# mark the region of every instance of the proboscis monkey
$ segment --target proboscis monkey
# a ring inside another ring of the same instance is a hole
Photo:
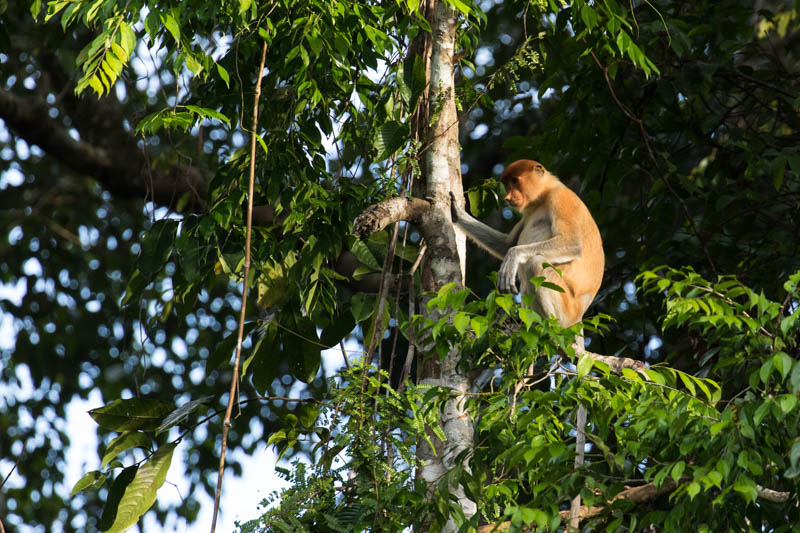
[[[578,196],[539,163],[531,160],[519,160],[507,166],[501,178],[507,193],[504,198],[510,206],[522,214],[522,218],[508,235],[493,229],[474,218],[459,206],[451,193],[451,210],[454,223],[479,245],[503,261],[498,276],[498,289],[516,294],[518,277],[522,294],[535,294],[533,308],[543,316],[554,316],[562,326],[567,327],[579,322],[594,298],[601,284],[604,268],[604,255],[600,233],[588,209]],[[576,415],[576,468],[583,464],[585,440],[586,408],[579,404]],[[580,495],[572,500],[569,529],[575,532],[579,527]],[[528,280],[540,276],[565,290],[560,292],[543,286],[538,289]],[[579,337],[577,349],[584,352],[583,338]]]
[[[493,229],[471,216],[454,201],[451,202],[453,222],[479,245],[502,261],[498,276],[498,289],[516,294],[518,276],[522,294],[535,294],[534,309],[544,316],[555,316],[561,325],[567,327],[580,321],[600,287],[604,269],[604,256],[601,237],[595,222],[588,209],[576,194],[536,161],[520,160],[508,165],[501,178],[506,190],[505,201],[522,214],[522,218],[508,235]],[[544,287],[538,289],[528,280],[535,276],[540,276],[565,290],[560,292]],[[545,263],[561,270],[560,276],[554,268],[544,268]]]

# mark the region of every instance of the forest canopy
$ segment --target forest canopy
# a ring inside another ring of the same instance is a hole
[[[6,531],[123,531],[146,515],[169,527],[197,520],[200,493],[226,498],[224,480],[243,471],[237,458],[272,445],[283,460],[279,471],[291,488],[271,496],[241,531],[421,531],[564,530],[577,497],[580,530],[639,531],[790,531],[799,520],[800,393],[800,84],[798,3],[785,0],[573,0],[377,0],[124,0],[0,1],[0,481],[0,519]],[[505,232],[519,219],[502,201],[501,171],[516,159],[536,159],[579,195],[599,226],[605,253],[604,283],[582,323],[567,329],[496,287],[498,263],[451,229],[450,192],[476,217]],[[71,401],[91,398],[100,446],[80,482],[67,486],[64,472],[71,433],[65,417]],[[191,488],[177,504],[160,497],[170,464],[182,462]],[[329,376],[321,353],[336,353],[343,369]],[[582,328],[589,354],[574,348]]]

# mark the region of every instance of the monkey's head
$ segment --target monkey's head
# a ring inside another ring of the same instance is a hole
[[[537,201],[552,185],[554,178],[540,163],[532,160],[518,160],[508,165],[502,175],[501,179],[506,191],[504,199],[513,209],[520,210]]]

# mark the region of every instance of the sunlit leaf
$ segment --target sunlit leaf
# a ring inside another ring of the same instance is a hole
[[[107,530],[111,533],[121,533],[135,524],[139,519],[155,502],[157,489],[164,483],[171,461],[173,451],[177,444],[171,443],[162,446],[145,462],[138,468],[133,479],[126,487],[123,495],[118,504],[116,516],[113,523]]]

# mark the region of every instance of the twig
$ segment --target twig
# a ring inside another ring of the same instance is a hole
[[[347,370],[350,370],[350,367],[345,346],[343,341],[340,341],[339,344],[342,354],[344,363]]]
[[[375,320],[373,326],[372,333],[364,359],[361,377],[361,391],[363,395],[366,388],[366,377],[370,362],[378,342],[378,338],[382,331],[383,316],[385,308],[387,295],[387,277],[391,272],[394,259],[394,253],[399,233],[399,223],[395,222],[393,233],[388,244],[382,271],[382,275],[376,311]]]
[[[0,488],[2,488],[6,483],[12,474],[13,472],[18,466],[20,459],[17,459],[17,460],[3,480],[0,484]],[[1,519],[0,520],[0,533],[5,533],[5,531],[3,523]]]
[[[405,380],[409,378],[412,364],[415,353],[416,339],[414,327],[411,321],[415,313],[415,300],[414,275],[427,251],[427,244],[423,242],[419,250],[418,255],[413,264],[409,272],[409,311],[408,348],[398,387],[398,391],[403,391],[405,387]]]
[[[241,358],[243,335],[249,285],[249,277],[251,253],[252,215],[253,207],[255,164],[258,111],[258,104],[260,96],[262,75],[264,68],[267,46],[266,40],[263,42],[260,64],[257,75],[253,107],[253,117],[251,138],[248,195],[247,218],[243,280],[243,285],[236,352],[227,407],[224,421],[217,483],[211,528],[211,533],[215,532],[221,494],[228,435],[231,424],[231,415],[235,398],[238,390],[239,368]]]
[[[6,483],[12,474],[14,470],[18,467],[19,462],[18,458],[17,460],[9,472],[5,477],[0,485],[1,489]]]
[[[791,299],[792,293],[787,290],[787,294],[781,306],[778,314],[776,320],[775,328],[776,334],[772,338],[772,346],[773,352],[775,349],[775,344],[778,337],[777,332],[780,331],[780,325],[782,320],[784,316],[784,313],[788,304]]]
[[[579,404],[577,409],[576,418],[576,455],[574,463],[574,469],[578,470],[583,466],[584,461],[586,437],[585,430],[587,415],[587,410],[585,404]],[[579,531],[581,503],[581,497],[580,492],[572,499],[569,515],[569,531]]]

